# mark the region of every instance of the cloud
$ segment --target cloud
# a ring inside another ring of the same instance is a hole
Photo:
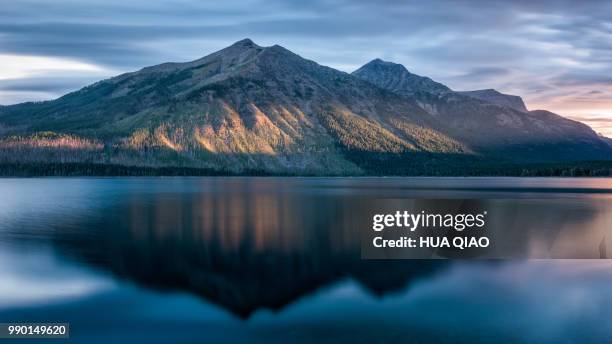
[[[578,115],[574,116],[571,116],[571,118],[576,120],[583,121],[592,122],[596,122],[604,124],[612,124],[612,118],[607,116],[603,117],[593,116],[594,115],[589,115],[583,116]]]
[[[85,74],[96,74],[103,75],[112,72],[100,66],[70,59],[40,56],[10,55],[0,54],[0,64],[3,68],[0,72],[0,80],[31,77],[37,75],[43,75],[60,72],[65,73],[77,72]]]
[[[24,0],[3,3],[0,9],[0,54],[54,58],[97,66],[105,71],[103,77],[167,61],[186,61],[196,59],[248,36],[261,45],[280,44],[307,58],[349,72],[376,57],[404,64],[411,72],[429,76],[458,90],[492,88],[522,96],[530,107],[546,107],[568,113],[577,109],[593,111],[602,109],[602,99],[612,97],[612,20],[612,3],[608,1],[490,1],[480,0],[465,2],[446,0],[422,2],[402,2],[379,0],[316,0],[308,1],[256,0],[212,2],[193,0],[168,1],[72,0]],[[37,88],[32,82],[32,93],[45,87],[45,94],[63,93],[72,81],[75,88],[82,85],[72,80],[53,82],[45,80],[45,85]],[[27,92],[27,83],[12,81],[0,86],[0,101],[12,103],[9,93]],[[598,98],[592,110],[586,105],[590,98]],[[33,69],[43,64],[32,63]]]
[[[0,103],[13,103],[56,98],[64,94],[85,86],[109,75],[117,73],[117,71],[101,66],[76,60],[71,58],[0,54],[0,63],[3,67],[0,71]]]

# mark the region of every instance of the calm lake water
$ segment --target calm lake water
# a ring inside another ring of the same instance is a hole
[[[359,227],[368,224],[370,214],[382,207],[394,208],[414,198],[474,198],[497,211],[494,220],[516,227],[537,225],[543,231],[570,230],[550,249],[562,254],[569,244],[582,243],[588,258],[591,246],[601,243],[601,228],[612,228],[612,179],[442,178],[51,178],[43,179],[0,179],[0,322],[70,322],[72,343],[136,342],[141,343],[246,343],[347,343],[446,342],[591,343],[612,342],[612,260],[535,260],[471,261],[449,260],[361,260]]]

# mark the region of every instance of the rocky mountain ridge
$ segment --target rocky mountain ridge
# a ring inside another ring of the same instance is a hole
[[[494,89],[483,89],[485,90],[465,91],[459,92],[459,93],[475,98],[494,104],[501,106],[505,106],[522,112],[529,112],[524,102],[521,97],[502,93]]]
[[[200,59],[184,63],[165,63],[101,81],[52,101],[29,103],[0,107],[0,163],[49,163],[79,162],[136,166],[201,168],[237,172],[253,169],[272,173],[357,175],[362,174],[409,174],[415,171],[429,171],[496,159],[512,161],[548,161],[593,160],[611,158],[610,146],[585,125],[545,112],[522,112],[458,93],[435,81],[409,73],[403,66],[378,60],[371,61],[351,75],[303,58],[280,46],[262,47],[246,39]]]

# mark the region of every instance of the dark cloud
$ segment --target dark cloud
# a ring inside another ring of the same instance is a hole
[[[457,84],[468,83],[480,84],[485,85],[489,83],[494,80],[508,76],[513,72],[509,69],[500,67],[478,67],[471,69],[464,74],[463,74],[450,78],[453,82]]]
[[[491,0],[406,2],[378,0],[314,0],[310,1],[252,0],[213,2],[194,0],[164,1],[146,0],[21,0],[3,2],[0,8],[0,54],[46,56],[77,60],[97,65],[114,72],[127,71],[162,62],[194,60],[248,36],[261,45],[279,44],[320,63],[349,71],[376,57],[401,63],[414,73],[426,75],[460,90],[490,88],[521,95],[529,102],[544,104],[571,98],[572,91],[584,97],[612,98],[612,1],[535,1],[531,0],[495,1]],[[57,94],[82,84],[72,79],[54,76],[56,81],[45,80],[42,84],[0,80],[0,85],[7,100],[6,92],[42,91]]]
[[[375,1],[310,1],[306,2],[258,1],[239,1],[214,4],[198,1],[72,1],[68,0],[26,1],[5,3],[0,10],[0,50],[7,52],[60,55],[80,58],[120,67],[130,67],[152,61],[164,61],[177,55],[192,58],[219,44],[205,44],[208,40],[230,42],[247,36],[271,43],[283,43],[295,49],[307,51],[298,44],[305,40],[315,41],[321,48],[338,47],[354,51],[354,44],[363,45],[363,50],[374,50],[390,55],[408,55],[434,63],[501,63],[528,57],[530,46],[517,44],[514,38],[524,25],[534,25],[542,29],[554,30],[553,33],[531,33],[531,38],[537,40],[540,34],[547,42],[570,39],[578,46],[601,46],[600,40],[580,31],[607,29],[600,24],[610,20],[607,2],[522,2],[473,1],[469,2],[435,1],[426,3]],[[201,48],[174,54],[164,48],[170,41],[201,41]]]

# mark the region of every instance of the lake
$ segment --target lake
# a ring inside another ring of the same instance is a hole
[[[400,207],[415,199],[474,199],[496,211],[494,220],[512,227],[557,234],[558,240],[548,248],[552,258],[570,253],[582,258],[596,258],[602,252],[590,249],[611,238],[601,236],[601,229],[612,230],[612,179],[476,178],[212,178],[74,178],[0,179],[0,322],[70,322],[72,343],[140,342],[145,343],[243,343],[393,343],[397,342],[484,343],[497,341],[523,343],[610,342],[612,335],[612,263],[606,259],[544,260],[361,260],[360,227],[369,226],[371,212]]]

